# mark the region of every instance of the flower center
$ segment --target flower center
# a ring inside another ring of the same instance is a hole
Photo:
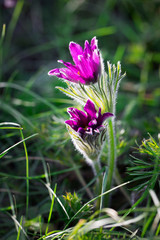
[[[83,129],[86,131],[88,127],[89,126],[85,126]]]

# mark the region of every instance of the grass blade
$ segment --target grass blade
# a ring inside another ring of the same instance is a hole
[[[52,198],[50,210],[48,218],[48,221],[45,233],[46,236],[48,232],[49,225],[51,218],[53,210],[54,203],[56,192],[57,185],[55,185],[54,191],[54,195],[53,193]]]

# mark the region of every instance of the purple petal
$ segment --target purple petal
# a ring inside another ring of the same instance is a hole
[[[81,75],[80,77],[80,72],[78,71],[76,72],[74,67],[73,65],[73,70],[71,65],[69,70],[69,68],[64,68],[54,69],[52,70],[47,74],[52,75],[53,75],[59,78],[65,79],[69,81],[77,83],[79,82],[83,84],[89,84],[86,82],[86,78],[85,80]]]
[[[90,127],[88,127],[86,131],[87,134],[92,135],[93,135],[93,129]]]
[[[68,108],[68,112],[70,115],[72,120],[78,121],[80,124],[80,125],[85,127],[87,124],[87,115],[82,111],[75,108]]]
[[[100,67],[100,57],[99,52],[96,48],[93,52],[92,57],[93,62],[96,64],[97,68],[98,68],[99,65]]]
[[[56,77],[68,80],[69,81],[76,82],[75,78],[76,79],[78,80],[76,81],[81,81],[79,80],[79,76],[75,75],[72,71],[66,68],[57,68],[55,69],[54,69],[48,72],[48,75],[56,76]]]
[[[75,66],[69,62],[65,62],[62,60],[58,60],[58,62],[63,64],[71,70],[75,72],[77,75],[79,71],[80,70],[76,67],[78,66]]]
[[[101,107],[99,107],[98,114],[98,118],[102,116],[101,111]]]
[[[95,81],[95,78],[93,74],[94,72],[92,68],[91,69],[91,65],[90,63],[85,57],[81,55],[80,57],[79,55],[79,61],[78,66],[80,70],[80,73],[83,78],[87,79],[86,84],[90,84],[88,83],[93,82]]]
[[[77,130],[79,126],[77,122],[72,120],[66,120],[65,123],[67,124],[76,131],[77,131]]]
[[[75,82],[79,82],[83,84],[87,84],[90,82],[87,82],[88,80],[86,81],[86,77],[87,78],[89,78],[89,77],[86,73],[87,71],[86,65],[88,64],[87,62],[85,66],[85,63],[82,64],[84,64],[84,68],[81,67],[81,71],[80,68],[77,66],[75,66],[68,62],[64,62],[63,60],[58,60],[58,62],[63,63],[70,71],[71,74],[72,72],[72,77],[74,76],[75,79],[72,80],[71,78],[70,81]],[[88,66],[88,70],[90,67],[91,66]],[[92,76],[90,77],[92,78],[94,77]],[[86,71],[86,72],[84,71],[85,69]],[[92,73],[92,70],[91,71]]]
[[[87,100],[87,102],[85,106],[84,107],[85,112],[86,111],[89,118],[92,119],[96,119],[97,118],[96,114],[97,112],[95,108],[94,104],[91,100]]]
[[[85,43],[84,52],[86,55],[86,57],[88,57],[92,56],[92,52],[91,47],[88,41],[86,39]]]
[[[101,126],[96,128],[95,130],[94,128],[94,132],[99,133],[100,133],[100,128],[101,130],[102,124]]]
[[[72,120],[75,119],[73,120],[77,120],[77,116],[74,112],[74,108],[68,108],[68,112]]]
[[[72,57],[75,64],[77,65],[79,61],[78,58],[78,56],[83,54],[83,49],[79,44],[72,42],[70,42],[69,47],[70,52]]]
[[[98,120],[95,119],[91,120],[88,124],[89,127],[93,127],[97,125],[97,121]]]
[[[48,72],[48,75],[52,75],[60,77],[58,76],[60,73],[58,68],[55,69],[53,69]]]
[[[80,127],[79,127],[77,131],[79,133],[81,134],[79,135],[83,135],[85,132],[84,128]]]
[[[80,80],[80,82],[84,79],[81,79],[81,77],[70,69],[66,68],[61,68],[59,69],[60,75],[58,77],[65,79],[72,82],[79,82]]]
[[[97,41],[96,37],[93,37],[91,41],[91,48],[92,50],[97,49],[98,49],[98,39]]]
[[[108,112],[106,113],[105,113],[102,115],[98,117],[98,125],[101,125],[107,118],[115,116],[111,113],[109,112]]]

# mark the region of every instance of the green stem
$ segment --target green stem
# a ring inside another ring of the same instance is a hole
[[[92,169],[95,176],[97,176],[100,171],[101,171],[101,167],[99,159],[99,157],[96,158],[98,159],[93,160],[95,159],[92,159],[93,161]],[[97,178],[97,180],[98,180],[98,179]]]
[[[29,162],[28,153],[24,137],[22,130],[20,129],[21,136],[23,141],[24,151],[25,151],[26,163],[26,218],[28,217],[29,201]]]
[[[91,200],[93,198],[93,194],[90,189],[91,188],[88,188],[86,183],[79,169],[80,168],[76,168],[76,165],[72,159],[70,157],[70,161],[73,167],[75,167],[75,172],[80,182],[86,191],[86,192],[90,198]]]
[[[106,191],[110,190],[112,186],[112,182],[114,177],[115,168],[116,160],[116,142],[115,127],[115,123],[114,118],[113,118],[109,120],[108,127],[108,174],[107,179],[106,186],[104,191]],[[104,201],[104,206],[102,207],[107,207],[109,206],[109,202],[110,198],[108,194],[104,196],[103,203]]]
[[[91,165],[93,173],[96,178],[95,191],[95,196],[97,196],[101,194],[102,185],[103,177],[102,172],[100,175],[101,170],[101,166],[99,158],[99,155],[98,157],[96,156],[94,160],[93,157],[91,162],[93,163]],[[101,198],[98,198],[96,203],[96,207],[98,211],[99,210],[101,205]]]

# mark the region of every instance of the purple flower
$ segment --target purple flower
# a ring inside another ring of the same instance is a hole
[[[11,8],[15,7],[17,0],[4,0],[4,6],[7,8]]]
[[[83,138],[84,134],[94,135],[94,133],[100,133],[101,128],[105,128],[104,127],[102,124],[106,119],[113,116],[113,114],[108,112],[107,112],[102,115],[101,113],[101,109],[100,107],[98,112],[96,111],[94,103],[91,101],[89,99],[84,107],[85,112],[82,111],[75,108],[68,108],[68,113],[70,114],[71,118],[71,119],[64,122],[67,124],[74,130]]]
[[[101,58],[99,50],[97,44],[97,40],[95,36],[91,41],[91,45],[86,39],[84,46],[84,51],[83,49],[79,44],[72,42],[70,42],[69,47],[70,53],[72,57],[75,64],[76,65],[74,65],[69,62],[65,62],[62,60],[57,61],[61,63],[62,63],[68,68],[57,68],[52,70],[47,74],[52,75],[73,82],[88,85],[88,84],[97,82],[99,76],[101,72]]]

